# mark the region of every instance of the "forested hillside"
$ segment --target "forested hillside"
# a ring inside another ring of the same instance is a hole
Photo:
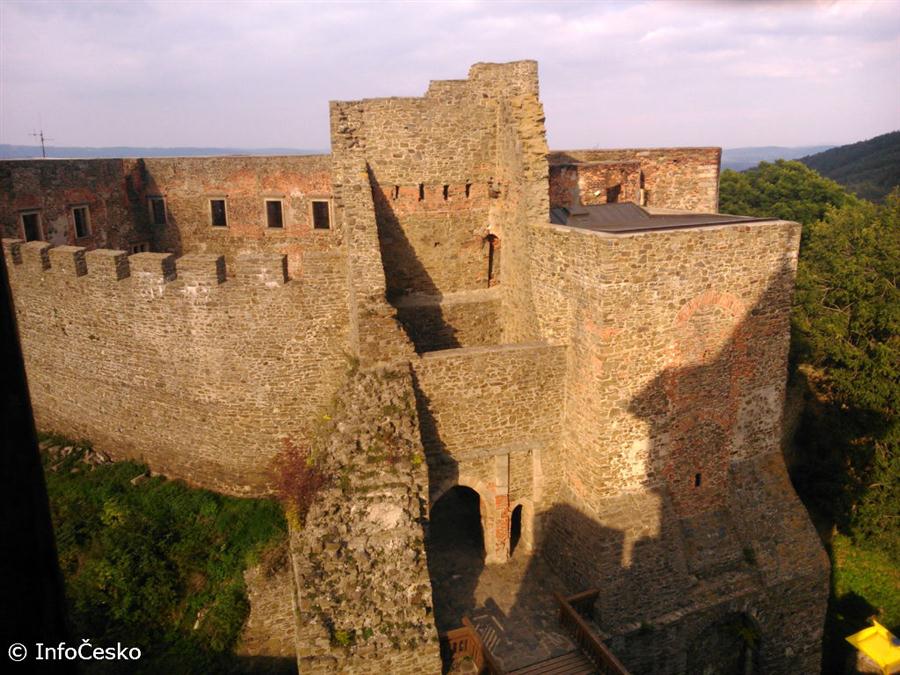
[[[820,153],[801,158],[799,161],[823,175],[836,181],[860,197],[875,201],[882,201],[895,186],[900,185],[900,131],[895,131],[864,141],[830,149]]]
[[[779,161],[742,173],[723,171],[720,188],[720,210],[726,212],[793,219],[803,224],[792,329],[791,388],[803,406],[790,454],[792,481],[813,517],[834,566],[824,649],[824,673],[848,674],[852,650],[843,638],[867,625],[873,615],[896,633],[900,628],[900,397],[900,188],[895,188],[880,205],[861,199],[800,163]]]

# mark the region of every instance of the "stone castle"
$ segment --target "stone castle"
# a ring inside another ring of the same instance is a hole
[[[440,595],[468,582],[443,576],[433,538],[451,541],[474,513],[480,574],[503,574],[504,565],[524,564],[522,578],[547,573],[568,593],[582,592],[581,607],[598,639],[633,673],[818,673],[829,576],[827,558],[786,474],[780,450],[791,306],[800,230],[796,223],[717,214],[719,148],[548,151],[535,61],[473,65],[466,80],[432,81],[424,97],[331,102],[331,155],[279,157],[214,157],[0,162],[0,224],[38,427],[89,440],[113,456],[141,458],[157,471],[233,495],[264,495],[271,490],[273,461],[285,444],[318,441],[332,479],[316,498],[302,527],[293,528],[286,600],[264,620],[295,652],[301,672],[440,673],[442,631],[458,621]],[[517,615],[528,625],[528,594],[522,591],[493,627]],[[477,573],[461,599],[463,615],[475,614]],[[436,533],[444,507],[451,531]]]

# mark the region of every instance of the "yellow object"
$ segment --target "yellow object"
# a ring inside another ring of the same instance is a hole
[[[873,620],[873,625],[846,638],[853,646],[870,658],[881,668],[883,675],[890,675],[896,668],[900,668],[900,641],[885,627]]]

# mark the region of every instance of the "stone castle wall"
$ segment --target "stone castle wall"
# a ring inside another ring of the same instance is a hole
[[[260,494],[269,483],[270,460],[280,450],[284,436],[304,437],[317,410],[328,401],[345,366],[344,353],[349,351],[345,267],[338,253],[322,253],[302,281],[286,281],[284,256],[248,254],[237,258],[228,280],[222,255],[191,254],[174,261],[172,255],[147,253],[128,256],[122,251],[96,250],[3,240],[38,427],[85,439],[115,457],[141,457],[156,469],[223,492]]]
[[[291,559],[297,601],[296,628],[299,673],[340,673],[416,675],[441,672],[441,662],[433,615],[422,524],[427,514],[427,470],[419,434],[412,380],[408,363],[393,366],[352,372],[337,393],[326,431],[318,435],[313,445],[320,458],[319,467],[330,478],[314,502],[304,523],[291,526]]]
[[[92,159],[88,160],[32,160],[0,161],[0,232],[7,238],[24,238],[19,217],[20,211],[40,210],[43,240],[59,245],[77,245],[89,248],[101,247],[131,249],[132,245],[149,242],[152,238],[144,212],[140,210],[134,179],[138,171],[138,159]],[[76,238],[71,206],[89,206],[91,233],[85,238]]]
[[[316,254],[341,248],[340,222],[333,222],[330,230],[312,228],[311,199],[331,199],[331,158],[327,155],[271,157],[185,157],[175,158],[0,161],[0,227],[6,237],[25,238],[18,219],[22,210],[41,210],[44,240],[57,245],[77,245],[90,249],[100,247],[130,250],[138,244],[150,251],[175,253],[223,253],[230,264],[238,253],[279,253],[287,256],[289,274],[295,278],[304,274],[304,253]],[[283,199],[284,228],[278,229],[266,227],[265,199]],[[90,207],[90,236],[77,239],[71,208],[83,205]],[[227,227],[212,227],[209,199],[226,199]],[[161,197],[165,199],[166,225],[154,225],[150,219],[148,197]]]
[[[311,199],[331,199],[331,159],[329,155],[310,156],[149,158],[140,160],[138,192],[144,196],[156,195],[165,197],[168,223],[165,227],[151,226],[153,234],[153,250],[177,253],[224,253],[227,264],[239,253],[276,253],[287,255],[289,276],[300,278],[305,272],[304,256],[340,249],[342,235],[340,225],[332,220],[331,229],[313,229]],[[284,227],[279,229],[267,227],[265,202],[266,198],[282,200]],[[211,227],[209,202],[210,198],[226,198],[227,227]],[[145,216],[147,211],[144,206],[140,211]]]
[[[580,184],[584,204],[606,202],[606,188],[621,185],[622,191],[618,201],[634,201],[635,181],[635,162],[640,166],[637,172],[637,188],[644,188],[644,205],[655,208],[664,208],[713,213],[718,210],[718,185],[721,148],[660,148],[656,149],[609,149],[554,151],[547,157],[551,166],[550,181],[551,202],[555,206],[569,205],[573,184]]]
[[[770,222],[763,224],[614,236],[554,226],[538,228],[532,260],[537,307],[547,339],[568,342],[565,415],[562,426],[562,478],[560,499],[547,520],[543,545],[548,557],[575,587],[591,587],[603,580],[597,607],[601,627],[617,636],[638,631],[635,615],[650,623],[691,611],[698,622],[728,608],[726,588],[736,603],[776,604],[779,583],[792,592],[807,588],[805,605],[791,608],[821,629],[828,567],[817,538],[787,480],[779,448],[792,293],[799,229],[794,223]],[[760,622],[763,643],[795,640],[811,647],[790,657],[769,652],[767,672],[814,672],[819,659],[815,641],[805,643],[785,621],[775,617]],[[648,670],[625,640],[618,655],[640,672]],[[656,651],[676,665],[658,672],[685,672],[683,642],[679,654]],[[778,633],[794,631],[790,639]]]
[[[142,456],[154,468],[226,492],[261,493],[267,488],[269,463],[286,436],[302,443],[345,376],[346,354],[362,366],[340,390],[327,444],[328,465],[339,477],[314,505],[304,529],[292,531],[299,663],[304,672],[433,672],[438,668],[421,531],[431,504],[453,485],[468,485],[479,493],[488,562],[503,562],[509,554],[510,513],[522,505],[522,543],[540,549],[574,589],[601,586],[595,616],[614,650],[636,672],[702,672],[717,649],[726,650],[731,615],[749,616],[761,637],[759,660],[765,673],[815,672],[827,591],[827,561],[790,485],[779,452],[790,308],[799,226],[777,221],[616,236],[548,224],[550,206],[643,200],[649,207],[717,211],[718,149],[589,150],[548,153],[535,62],[473,65],[467,80],[432,82],[425,96],[331,103],[332,156],[286,158],[204,158],[0,164],[0,217],[6,233],[16,236],[18,211],[41,207],[54,242],[71,244],[68,207],[89,201],[96,228],[85,248],[148,241],[155,248],[189,253],[181,257],[4,241],[39,426],[90,440],[115,456]],[[313,231],[309,221],[309,199],[333,199],[332,230]],[[284,199],[285,230],[266,230],[264,198]],[[209,226],[208,199],[225,196],[229,206],[227,232]],[[169,223],[151,226],[145,198],[165,196]]]

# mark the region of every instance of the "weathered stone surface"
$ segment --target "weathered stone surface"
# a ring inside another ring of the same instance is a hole
[[[535,61],[473,65],[466,80],[432,82],[424,97],[331,102],[331,156],[190,158],[0,163],[0,223],[11,280],[37,420],[41,427],[92,440],[97,449],[113,456],[140,456],[157,470],[228,492],[265,493],[270,463],[285,437],[308,443],[323,408],[337,390],[338,410],[323,441],[328,468],[338,477],[315,501],[304,529],[292,531],[292,569],[297,621],[291,621],[281,583],[252,576],[253,623],[274,640],[247,640],[254,650],[283,650],[290,622],[301,672],[418,673],[440,671],[422,531],[433,503],[456,484],[478,492],[487,564],[507,561],[514,513],[521,517],[521,547],[550,564],[571,589],[600,588],[593,616],[598,629],[634,673],[700,672],[719,654],[734,650],[734,625],[757,637],[753,660],[762,673],[817,672],[828,581],[827,559],[788,480],[780,453],[790,311],[799,234],[796,223],[766,221],[617,235],[549,224],[549,208],[623,201],[696,212],[717,210],[718,148],[548,151]],[[39,209],[45,241],[22,242],[20,215]],[[91,234],[75,242],[71,208],[80,203],[91,208]],[[312,228],[312,199],[332,199],[330,229]],[[265,199],[282,200],[283,228],[266,227]],[[212,227],[209,199],[226,199],[227,228]],[[166,224],[150,224],[149,197],[166,199]],[[348,356],[360,370],[342,386]]]

